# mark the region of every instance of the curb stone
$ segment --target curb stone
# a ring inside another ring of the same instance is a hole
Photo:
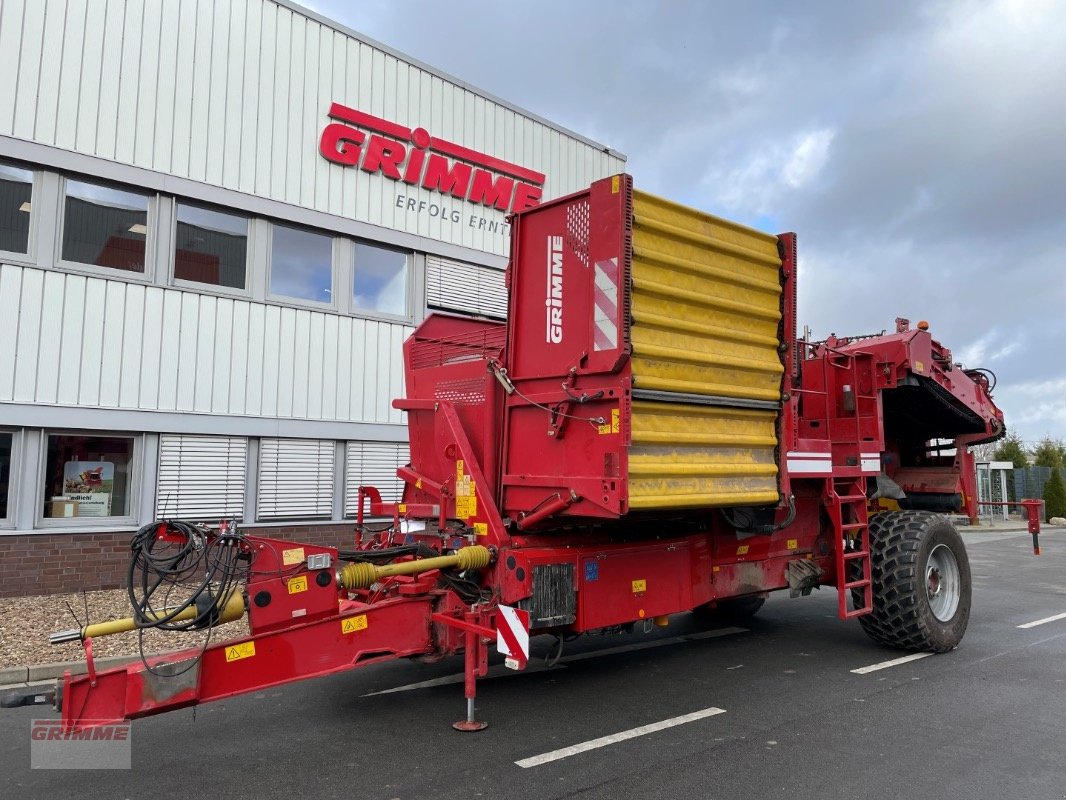
[[[24,684],[58,678],[62,678],[66,670],[76,675],[87,673],[87,666],[84,660],[74,661],[12,667],[0,669],[0,690]],[[140,656],[112,656],[93,659],[98,670],[138,661]]]

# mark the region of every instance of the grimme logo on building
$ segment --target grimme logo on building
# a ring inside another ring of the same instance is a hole
[[[430,135],[424,128],[410,128],[333,102],[328,115],[337,122],[328,123],[323,130],[320,141],[320,154],[331,162],[360,169],[371,174],[380,174],[391,180],[437,192],[453,198],[504,211],[519,211],[539,204],[546,175],[535,171]],[[425,211],[426,202],[401,196],[396,206],[413,211]],[[460,221],[459,212],[448,212],[442,204],[431,215]]]

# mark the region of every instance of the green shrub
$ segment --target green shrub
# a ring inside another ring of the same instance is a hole
[[[1053,468],[1051,476],[1045,484],[1043,492],[1043,499],[1045,503],[1045,522],[1053,517],[1066,517],[1066,483],[1063,479],[1061,471]]]

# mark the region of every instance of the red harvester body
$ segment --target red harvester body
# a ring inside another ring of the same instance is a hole
[[[907,647],[947,649],[961,638],[970,599],[964,551],[945,554],[942,533],[915,545],[930,552],[918,605],[933,614],[931,633],[899,629],[880,607],[879,536],[896,536],[893,518],[940,526],[930,511],[977,513],[973,471],[966,445],[996,439],[1004,429],[983,371],[962,369],[925,328],[899,320],[893,333],[811,343],[796,339],[796,244],[794,234],[766,235],[642,193],[623,174],[513,216],[508,322],[431,315],[405,343],[406,397],[394,404],[408,413],[412,463],[398,472],[406,484],[401,502],[385,504],[372,486],[360,489],[360,512],[352,551],[244,536],[208,534],[207,547],[233,546],[244,552],[250,637],[122,668],[64,680],[61,711],[70,725],[140,716],[391,658],[466,653],[468,717],[459,727],[473,728],[474,679],[482,674],[505,607],[517,609],[533,634],[621,630],[691,609],[751,605],[775,589],[804,595],[818,585],[836,586],[840,617],[860,617],[871,636]],[[182,535],[161,523],[156,539],[182,541]],[[392,520],[371,526],[366,516]]]

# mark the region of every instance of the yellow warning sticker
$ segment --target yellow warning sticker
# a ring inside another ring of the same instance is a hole
[[[418,489],[422,489],[423,484],[421,478],[418,478],[415,483],[415,487]]]
[[[788,539],[786,543],[787,549],[798,549],[798,539]]]
[[[602,435],[616,433],[620,433],[620,411],[617,407],[611,410],[611,415],[610,422],[605,423],[597,426],[599,435]]]
[[[287,584],[289,594],[291,595],[307,591],[308,587],[307,575],[300,575],[289,580]]]
[[[241,643],[227,646],[225,656],[226,662],[231,662],[255,656],[255,643],[251,641]]]
[[[368,622],[365,614],[346,618],[341,620],[341,628],[342,634],[349,634],[368,628]]]
[[[475,522],[473,526],[476,536],[486,536],[488,533],[488,527],[487,523],[481,522]]]
[[[641,579],[632,581],[632,589],[633,593],[638,593],[647,591],[647,584],[645,579]]]
[[[620,187],[620,177],[616,175],[617,176],[612,176],[611,189],[612,194],[618,194]]]
[[[923,373],[925,368],[924,367],[924,363],[921,361],[914,361],[914,368],[915,372],[919,373]]]
[[[402,504],[398,504],[398,513],[403,514],[407,512],[407,504],[401,503]]]
[[[748,554],[749,550],[749,545],[741,545],[740,547],[739,545],[735,554],[739,556]]]
[[[283,565],[289,566],[301,563],[305,560],[305,553],[304,548],[300,547],[299,548],[285,549],[282,554]]]
[[[462,519],[468,519],[477,515],[477,499],[475,495],[469,496],[461,496],[456,498],[456,516]]]
[[[456,476],[457,480],[461,480],[464,475],[464,460],[460,459],[456,461]]]

